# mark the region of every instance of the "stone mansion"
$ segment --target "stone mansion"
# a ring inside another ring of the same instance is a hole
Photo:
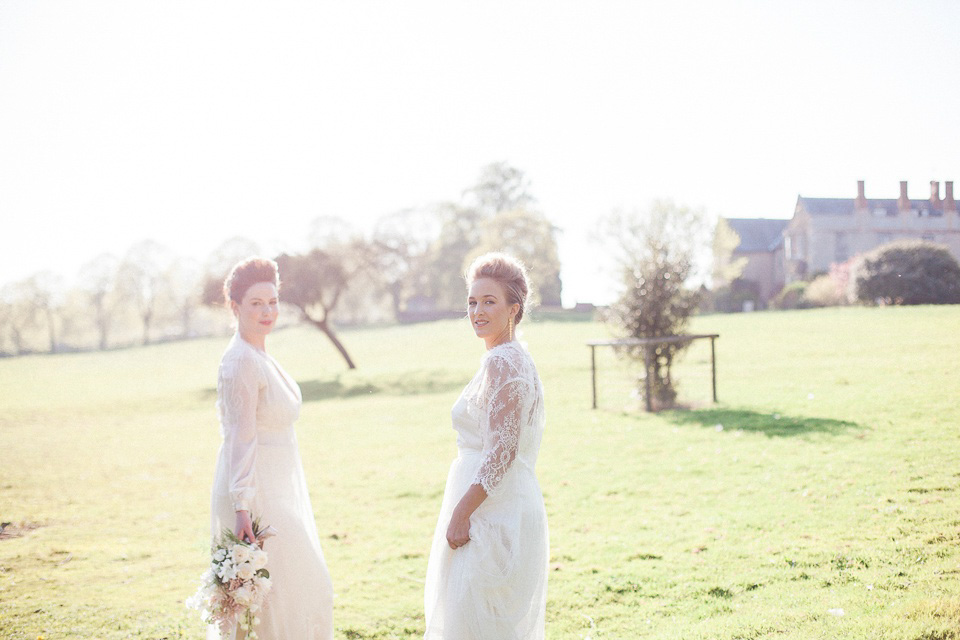
[[[906,181],[900,183],[899,198],[875,199],[866,197],[864,181],[858,181],[856,198],[813,198],[798,196],[792,219],[760,219],[728,218],[727,222],[740,238],[740,244],[734,252],[734,257],[744,257],[748,259],[740,279],[755,281],[759,288],[761,303],[765,305],[787,283],[808,278],[828,271],[832,263],[841,263],[856,255],[893,241],[904,239],[920,239],[944,245],[960,260],[960,216],[954,196],[952,181],[945,182],[942,198],[939,181],[931,181],[929,197],[921,200],[908,198]]]

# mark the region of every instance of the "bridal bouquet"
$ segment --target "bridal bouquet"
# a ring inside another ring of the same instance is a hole
[[[271,587],[271,583],[267,569],[267,553],[262,550],[263,541],[276,534],[272,527],[261,528],[258,518],[253,523],[253,531],[256,538],[255,544],[242,541],[231,531],[225,528],[212,547],[211,567],[201,576],[202,583],[196,594],[186,601],[186,607],[200,610],[206,624],[218,624],[222,634],[228,634],[235,625],[246,631],[248,640],[256,640],[255,626],[259,624],[259,619],[256,615]]]

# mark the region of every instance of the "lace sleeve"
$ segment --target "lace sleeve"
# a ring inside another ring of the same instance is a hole
[[[256,415],[260,384],[260,373],[255,361],[247,357],[235,361],[222,363],[218,384],[218,398],[221,405],[221,417],[224,435],[224,445],[227,451],[229,488],[230,494],[235,510],[248,510],[256,491],[255,465],[257,440]]]
[[[518,448],[520,432],[523,425],[523,409],[525,398],[530,393],[529,383],[519,377],[509,363],[500,358],[490,358],[482,389],[484,406],[487,418],[487,431],[484,435],[484,458],[473,483],[481,485],[488,495],[494,493],[516,458]]]

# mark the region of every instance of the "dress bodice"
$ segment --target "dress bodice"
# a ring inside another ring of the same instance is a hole
[[[261,445],[296,445],[294,423],[299,416],[302,399],[300,388],[272,357],[235,335],[228,346],[221,360],[218,376],[217,408],[224,451],[228,457],[230,494],[237,509],[248,509],[257,488],[255,468],[257,447]]]
[[[298,419],[302,402],[302,395],[299,386],[269,354],[254,347],[236,334],[223,355],[218,376],[218,395],[217,408],[222,435],[226,426],[243,406],[245,400],[244,395],[251,395],[256,391],[255,416],[256,430],[261,433],[293,430],[293,423]]]
[[[509,341],[485,352],[478,371],[462,392],[452,409],[452,423],[457,435],[457,445],[461,453],[481,453],[484,459],[477,474],[476,483],[482,485],[488,494],[495,491],[501,480],[515,461],[532,470],[535,465],[542,437],[545,420],[542,386],[532,357],[519,342]]]

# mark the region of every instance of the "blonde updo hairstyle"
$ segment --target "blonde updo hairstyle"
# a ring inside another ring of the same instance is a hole
[[[255,284],[262,282],[274,284],[279,291],[280,283],[278,266],[275,261],[260,257],[251,257],[238,263],[232,268],[223,285],[224,302],[229,308],[232,301],[239,305],[248,289]]]
[[[506,254],[498,252],[492,252],[477,257],[468,268],[464,275],[468,288],[475,281],[482,278],[488,278],[496,281],[502,286],[505,292],[508,304],[519,304],[519,309],[514,319],[515,324],[519,324],[524,314],[528,298],[529,286],[526,269],[522,262]]]

